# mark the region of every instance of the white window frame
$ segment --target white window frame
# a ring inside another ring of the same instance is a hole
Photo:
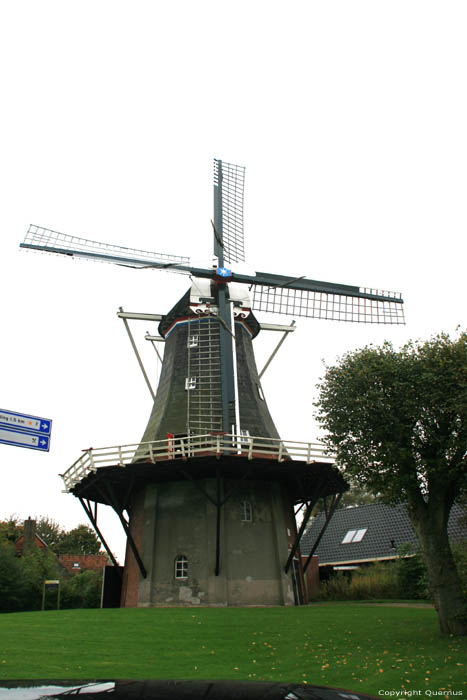
[[[198,347],[199,343],[199,335],[197,334],[190,334],[189,333],[187,346],[191,348],[196,347]]]
[[[253,510],[251,502],[245,500],[240,502],[241,520],[243,522],[253,522]]]
[[[196,389],[197,379],[196,377],[186,377],[185,382],[185,390],[192,390]]]
[[[362,528],[358,529],[348,530],[341,543],[342,544],[357,543],[361,541],[367,532],[368,528]]]
[[[188,558],[184,555],[179,555],[175,558],[174,567],[174,576],[176,580],[186,580],[188,577]]]

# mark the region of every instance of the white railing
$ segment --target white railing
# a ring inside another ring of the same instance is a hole
[[[254,458],[265,458],[282,462],[290,458],[310,464],[317,461],[331,463],[335,458],[327,452],[325,446],[320,443],[289,441],[278,439],[229,434],[206,434],[172,438],[150,442],[100,448],[89,448],[62,476],[66,490],[69,491],[90,473],[96,473],[99,468],[114,466],[124,467],[134,462],[154,463],[173,460],[185,460],[191,457],[213,455],[219,457],[223,455],[246,457],[250,460]]]

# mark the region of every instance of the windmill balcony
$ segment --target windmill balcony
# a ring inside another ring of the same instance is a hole
[[[62,476],[66,492],[71,492],[73,488],[89,475],[95,473],[100,469],[108,467],[125,467],[131,465],[186,460],[199,457],[214,456],[218,458],[222,456],[247,458],[249,460],[260,458],[282,462],[293,459],[310,465],[316,462],[333,464],[335,458],[322,443],[303,442],[233,434],[211,433],[202,435],[194,435],[140,443],[88,449],[71,466]]]

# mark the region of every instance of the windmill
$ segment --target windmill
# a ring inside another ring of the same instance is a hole
[[[319,445],[283,441],[276,430],[264,397],[252,347],[252,339],[268,325],[258,323],[253,311],[351,322],[404,324],[403,299],[396,293],[262,272],[247,274],[235,270],[236,264],[244,261],[243,211],[244,167],[214,159],[214,265],[198,268],[185,258],[94,242],[31,225],[21,248],[141,268],[171,270],[191,276],[191,287],[167,314],[156,317],[165,348],[160,380],[151,415],[140,444],[88,451],[63,474],[67,491],[77,496],[110,554],[97,522],[97,503],[109,504],[118,515],[127,536],[127,554],[123,576],[122,599],[123,605],[191,605],[290,604],[302,602],[306,596],[304,576],[314,550],[302,567],[298,546],[316,500],[323,497],[328,506],[325,528],[347,484]],[[302,524],[297,532],[295,516],[298,509],[304,509]],[[294,327],[274,325],[270,327],[288,333]]]

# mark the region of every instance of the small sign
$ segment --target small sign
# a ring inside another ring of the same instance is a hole
[[[0,443],[44,451],[49,451],[50,445],[52,420],[26,414],[0,409]]]
[[[49,451],[50,441],[50,436],[42,436],[35,434],[30,434],[23,431],[11,430],[7,430],[1,427],[0,428],[0,443],[44,451]]]
[[[48,589],[56,589],[59,587],[60,581],[58,580],[45,580],[44,583],[45,588]]]
[[[41,610],[44,611],[45,609],[46,591],[53,590],[57,590],[57,609],[60,609],[60,580],[44,580],[43,586],[42,597],[42,601]]]
[[[51,432],[52,420],[1,409],[0,410],[0,427],[5,426],[7,427],[18,428],[32,432],[51,436]]]

